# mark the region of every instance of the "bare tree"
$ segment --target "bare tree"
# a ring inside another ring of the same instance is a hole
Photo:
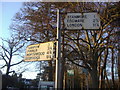
[[[5,63],[1,68],[7,67],[6,71],[6,75],[10,75],[8,74],[13,71],[10,70],[11,67],[16,65],[20,64],[23,60],[15,62],[17,61],[12,59],[14,58],[12,57],[17,56],[19,56],[17,55],[22,56],[22,53],[20,53],[20,50],[24,47],[25,43],[21,43],[21,39],[17,39],[17,38],[12,36],[12,37],[6,40],[4,39],[2,39],[2,45],[0,45],[1,50],[0,53],[1,61],[2,59]]]

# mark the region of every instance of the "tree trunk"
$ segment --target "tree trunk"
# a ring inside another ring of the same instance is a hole
[[[61,83],[60,81],[61,85],[61,90],[65,89],[64,88],[64,77],[65,71],[66,67],[65,69],[65,64],[64,51],[64,35],[65,31],[63,31],[62,44],[62,56],[61,60],[62,58],[61,63]]]
[[[115,83],[114,76],[114,52],[112,48],[112,59],[111,57],[112,63],[111,69],[112,75],[112,79],[113,87],[115,87]]]
[[[92,88],[99,88],[99,79],[97,71],[96,67],[95,69],[94,67],[90,73],[92,81]]]
[[[49,68],[48,81],[53,81],[53,72],[52,61],[48,61]]]
[[[13,51],[12,47],[10,53],[9,63],[7,65],[6,75],[9,75],[11,65],[12,55],[12,49]]]
[[[92,69],[89,71],[91,76],[92,82],[92,88],[99,88],[99,81],[98,68],[98,53],[94,53],[96,52],[94,50],[93,60],[91,64]]]
[[[102,68],[101,72],[101,76],[100,87],[98,88],[104,88],[105,83],[104,82],[104,76],[103,78],[104,74],[103,76],[104,70]]]
[[[105,87],[109,89],[107,90],[110,90],[110,85],[109,80],[107,76],[106,69],[104,72],[104,76],[106,79],[106,84],[108,85]]]
[[[119,39],[118,44],[118,76],[119,80],[118,84],[118,88],[120,88],[120,32],[119,30],[118,37],[118,41]]]
[[[119,80],[118,85],[119,83],[118,88],[120,88],[120,51],[119,49],[118,56],[118,76]]]
[[[10,65],[7,65],[6,75],[9,75],[10,67]]]
[[[106,69],[106,66],[108,54],[108,48],[105,53],[103,66],[101,68],[101,80],[100,84],[101,82],[101,87],[99,88],[105,88],[105,77],[104,73]]]

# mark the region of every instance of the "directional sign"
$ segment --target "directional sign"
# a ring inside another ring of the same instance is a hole
[[[37,61],[48,60],[52,60],[53,58],[53,52],[54,42],[48,42],[44,43],[36,44],[32,45],[29,45],[26,50],[26,54],[24,60],[27,61]]]
[[[67,72],[69,76],[73,76],[74,74],[74,70],[67,70]]]
[[[90,13],[67,13],[67,14],[64,20],[65,25],[66,29],[73,29],[71,30],[78,29],[100,29],[100,18],[98,14],[94,12]]]

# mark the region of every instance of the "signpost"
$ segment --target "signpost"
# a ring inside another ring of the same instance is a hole
[[[83,29],[100,29],[100,18],[98,14],[94,12],[90,13],[67,13],[66,17],[64,21],[65,25],[65,28],[69,30],[81,29],[85,30]]]
[[[61,88],[61,74],[60,76],[61,72],[61,32],[60,25],[61,27],[60,16],[60,11],[58,8],[57,13],[57,37],[56,50],[56,68],[55,81],[55,87],[57,90]]]
[[[48,60],[52,60],[53,58],[53,54],[54,42],[48,42],[44,43],[36,44],[32,45],[29,45],[26,50],[26,54],[24,60],[27,61],[35,61]]]
[[[100,18],[98,14],[94,12],[90,13],[67,13],[66,17],[64,21],[65,25],[65,28],[69,30],[72,30],[79,29],[77,30],[84,29],[82,30],[87,29],[100,29]],[[45,42],[47,43],[42,43],[33,45],[29,45],[26,50],[26,55],[24,59],[26,61],[35,61],[52,60],[53,58],[53,54],[54,42]],[[56,51],[56,67],[55,84],[55,88],[59,89],[62,88],[61,85],[61,75],[60,75],[62,71],[61,70],[61,31],[60,26],[61,28],[60,16],[60,12],[58,8],[57,13],[57,34]],[[67,72],[71,75],[74,75],[74,71],[72,70]]]
[[[67,70],[68,75],[70,76],[74,76],[74,70]]]

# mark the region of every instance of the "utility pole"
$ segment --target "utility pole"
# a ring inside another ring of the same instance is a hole
[[[60,25],[61,27],[60,15],[60,11],[61,10],[57,9],[57,36],[56,49],[56,73],[55,77],[56,75],[55,80],[55,89],[57,89],[57,90],[61,88],[61,82],[60,84],[61,80],[61,32]]]

